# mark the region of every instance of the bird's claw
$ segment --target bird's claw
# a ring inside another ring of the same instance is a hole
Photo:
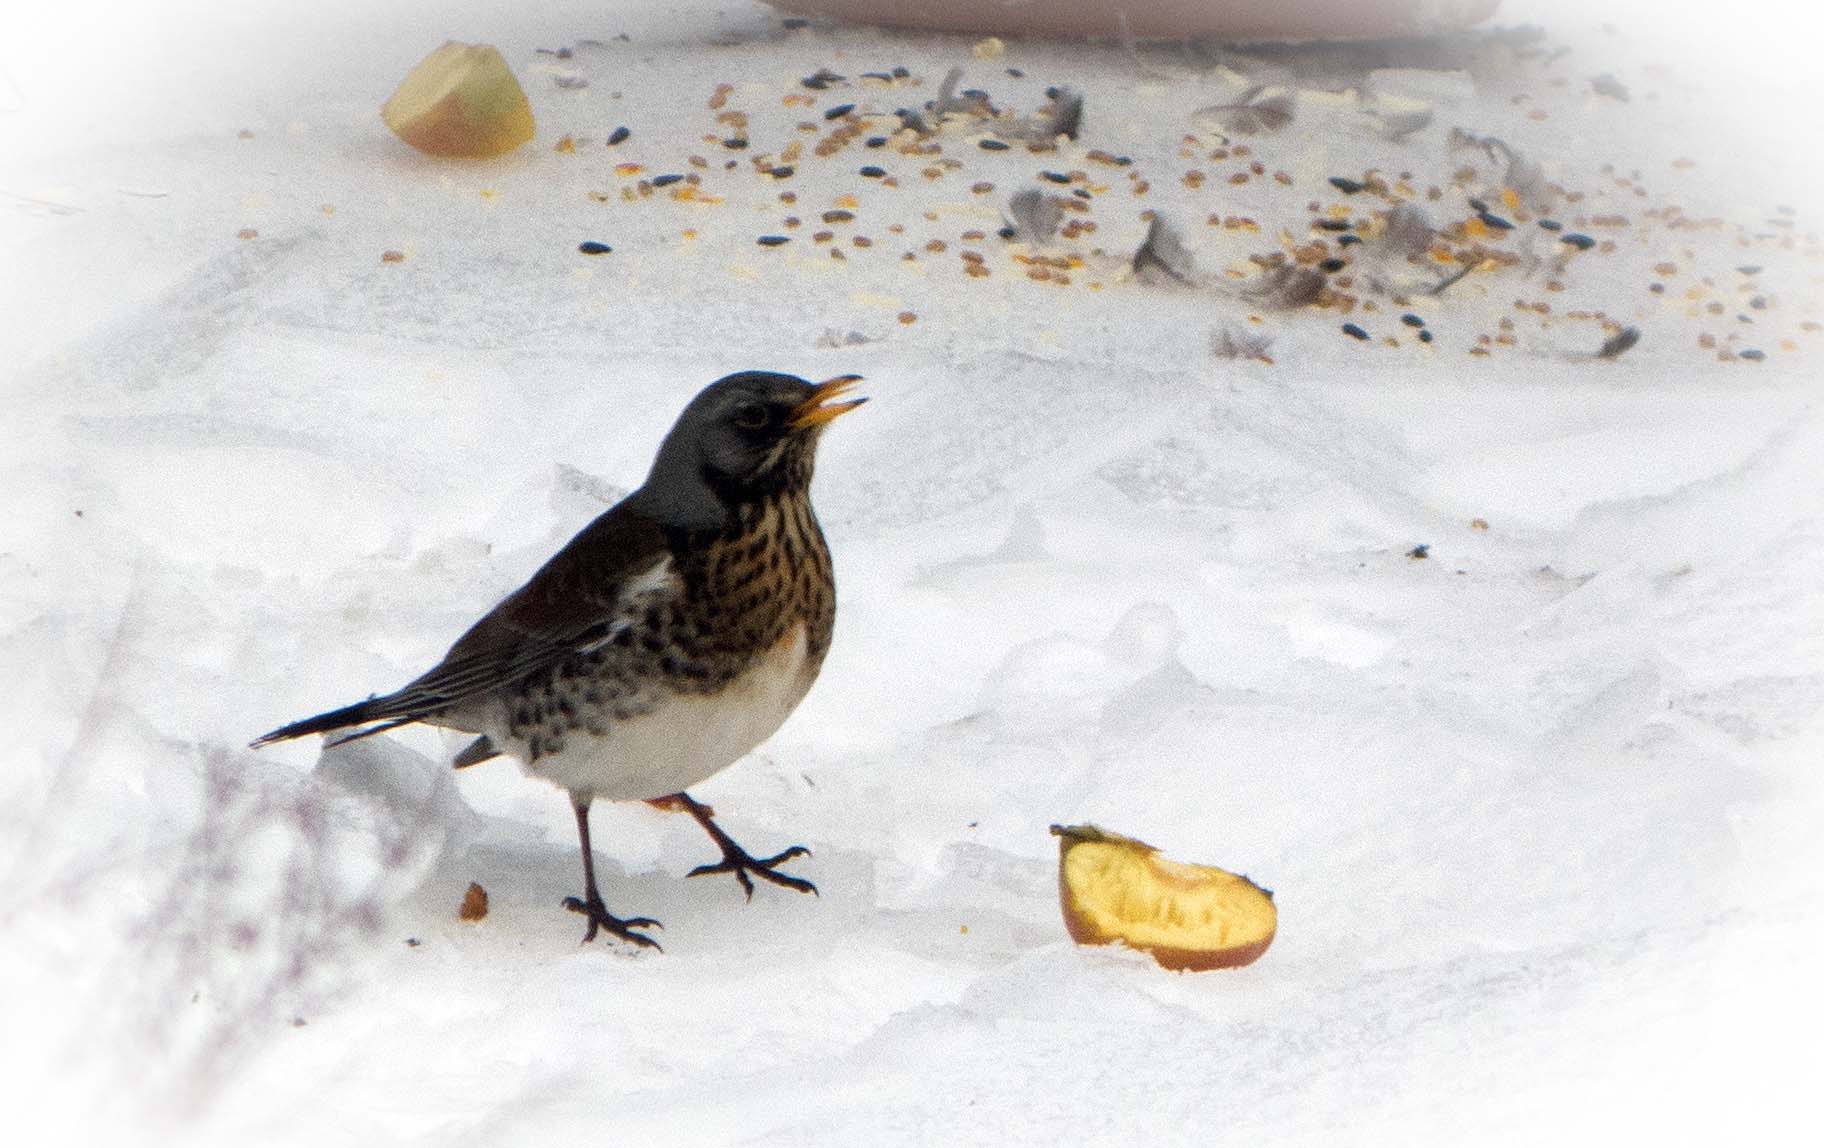
[[[562,903],[566,909],[585,916],[589,923],[583,942],[588,943],[594,940],[599,930],[603,930],[616,937],[636,945],[663,951],[657,941],[633,930],[645,928],[664,928],[657,920],[644,917],[621,919],[610,914],[599,898],[585,899],[570,895]]]
[[[733,873],[751,902],[755,887],[748,874],[753,874],[776,885],[815,895],[821,895],[811,881],[775,871],[778,865],[795,858],[810,855],[810,850],[803,845],[795,845],[769,858],[755,859],[733,843],[724,847],[724,858],[720,862],[698,866],[689,873],[688,877],[727,872]]]

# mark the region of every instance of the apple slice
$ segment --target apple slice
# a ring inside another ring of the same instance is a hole
[[[410,146],[433,156],[487,158],[507,153],[533,137],[535,124],[527,98],[499,51],[492,45],[471,45],[450,40],[413,68],[381,110],[385,124]]]
[[[1050,831],[1060,838],[1060,893],[1065,923],[1075,942],[1094,946],[1118,941],[1150,953],[1161,966],[1175,970],[1201,970],[1244,966],[1265,953],[1276,933],[1277,912],[1271,893],[1244,877],[1213,866],[1180,863],[1160,856],[1156,847],[1090,825],[1052,826]]]

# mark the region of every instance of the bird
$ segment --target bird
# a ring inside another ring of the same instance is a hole
[[[588,814],[594,801],[642,801],[692,815],[724,855],[690,874],[733,873],[751,901],[754,877],[814,895],[812,882],[778,870],[782,863],[809,853],[802,845],[756,859],[718,827],[712,809],[686,791],[742,758],[776,730],[809,691],[831,646],[836,606],[831,554],[809,499],[816,449],[826,427],[867,400],[846,395],[862,377],[847,374],[816,384],[788,374],[754,370],[726,375],[696,394],[663,439],[644,484],[578,532],[562,549],[458,639],[438,664],[396,691],[282,726],[252,741],[253,748],[316,734],[337,734],[326,746],[419,722],[476,735],[452,760],[458,770],[505,754],[530,775],[562,787],[570,796],[583,856],[583,895],[566,897],[562,906],[587,918],[585,944],[603,931],[635,946],[660,948],[646,930],[663,927],[650,917],[617,917],[606,907],[596,880]]]

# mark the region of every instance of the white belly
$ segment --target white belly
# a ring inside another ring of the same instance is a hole
[[[736,762],[774,733],[802,699],[815,678],[816,667],[810,664],[805,633],[800,626],[745,674],[713,696],[673,694],[648,714],[610,724],[602,737],[577,729],[566,733],[563,750],[539,757],[525,771],[574,792],[609,800],[647,800],[683,791]],[[527,757],[523,740],[496,737],[495,742],[522,761]]]

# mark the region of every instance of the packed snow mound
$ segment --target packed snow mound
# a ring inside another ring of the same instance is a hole
[[[1016,1144],[1096,1137],[1204,1144],[1780,1139],[1816,1040],[1824,713],[1824,412],[1817,401],[1819,244],[1807,179],[1726,109],[1781,79],[1685,68],[1648,22],[1605,35],[1586,12],[1419,44],[1287,50],[1017,41],[982,61],[966,39],[784,21],[764,6],[549,5],[508,13],[455,2],[432,10],[198,15],[153,59],[130,12],[87,44],[168,96],[110,101],[42,60],[0,59],[20,91],[0,229],[9,256],[0,447],[0,659],[10,751],[0,778],[1,1068],[31,1142],[548,1144],[561,1137],[696,1144]],[[416,727],[350,745],[243,748],[262,729],[406,682],[574,532],[637,484],[682,403],[718,375],[745,367],[866,376],[870,404],[826,435],[814,491],[840,584],[836,640],[816,689],[769,743],[695,792],[756,853],[804,842],[818,898],[685,875],[714,852],[691,820],[639,805],[597,808],[597,864],[612,908],[662,920],[663,955],[578,945],[576,841],[567,800],[502,759],[453,773],[458,736]],[[1073,946],[1059,917],[1054,824],[1087,820],[1260,880],[1280,907],[1274,948],[1245,970],[1176,976],[1133,951]],[[540,135],[500,163],[435,163],[389,137],[376,109],[413,62],[448,37],[498,43],[535,105]],[[1001,237],[1014,193],[1062,197],[1053,235]],[[1061,99],[1085,98],[1079,135],[1034,139]],[[1389,248],[1404,201],[1430,220],[1417,249]],[[1133,270],[1155,218],[1177,246]],[[80,41],[38,15],[43,52]],[[458,915],[471,882],[489,894],[485,918]]]

